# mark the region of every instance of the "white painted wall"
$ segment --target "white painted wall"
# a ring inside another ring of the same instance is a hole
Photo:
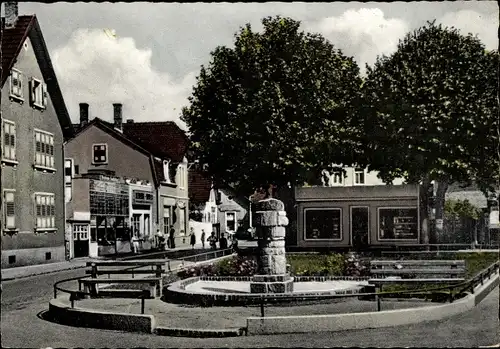
[[[384,185],[387,184],[377,177],[378,173],[379,172],[373,171],[368,172],[366,168],[364,171],[364,183],[360,184],[356,183],[355,179],[356,177],[356,167],[345,167],[345,173],[342,183],[336,183],[334,177],[333,173],[327,176],[328,178],[328,183],[324,183],[325,186],[354,186],[363,185],[367,186],[380,185]],[[404,178],[396,178],[392,184],[396,185],[400,185],[404,183]]]

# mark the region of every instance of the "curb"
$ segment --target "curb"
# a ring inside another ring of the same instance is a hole
[[[472,310],[476,306],[500,283],[500,277],[497,273],[483,285],[476,288],[474,293],[452,303],[414,308],[391,310],[376,312],[354,313],[326,315],[287,316],[261,317],[247,317],[247,335],[264,335],[294,333],[327,332],[333,332],[374,328],[392,327],[440,320]]]
[[[63,271],[74,270],[84,268],[87,266],[83,265],[77,265],[79,266],[75,266],[67,267],[55,270],[47,271],[42,270],[42,271],[25,275],[22,275],[10,277],[3,277],[2,275],[2,282],[14,280],[27,278],[35,276],[50,274],[59,272]]]
[[[214,338],[237,337],[246,334],[246,328],[224,329],[190,329],[172,328],[168,328],[159,326],[154,329],[153,333],[160,336],[186,337],[197,338]]]

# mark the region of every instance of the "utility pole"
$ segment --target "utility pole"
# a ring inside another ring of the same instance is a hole
[[[2,52],[3,36],[4,26],[1,22],[1,15],[0,17],[0,127],[0,131],[2,135],[0,138],[0,157],[4,156],[3,155],[3,142],[4,144],[3,137],[3,114],[1,110],[2,93],[3,85],[3,77],[4,73],[3,68],[3,50]],[[0,230],[4,229],[3,228],[4,210],[3,206],[4,206],[3,200],[4,200],[3,194],[3,190],[2,169],[0,164],[0,197],[1,195],[0,204]],[[0,14],[3,3],[4,2],[0,2]]]
[[[500,214],[500,141],[497,141],[497,146],[498,166],[499,166],[497,174],[497,185],[496,192],[499,210],[499,216]],[[497,53],[498,58],[497,59],[497,106],[500,106],[500,57]],[[500,140],[500,108],[497,108],[497,140]],[[499,296],[498,311],[498,317],[500,321],[500,284],[499,282],[498,291]],[[499,25],[497,35],[500,40],[500,27]],[[500,242],[500,232],[498,232],[497,242]],[[499,43],[498,51],[500,54],[500,41]],[[500,258],[500,245],[499,247],[499,260]],[[500,10],[500,0],[498,4]],[[500,11],[499,13],[499,20],[500,18]]]

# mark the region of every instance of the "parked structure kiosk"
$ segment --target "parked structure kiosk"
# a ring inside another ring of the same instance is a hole
[[[364,248],[377,245],[390,245],[415,244],[419,243],[420,235],[419,185],[378,185],[376,186],[327,187],[308,187],[296,188],[295,195],[297,206],[297,245],[301,247],[343,247]]]

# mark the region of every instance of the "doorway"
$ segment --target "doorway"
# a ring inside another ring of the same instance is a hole
[[[350,220],[352,245],[355,250],[363,250],[368,248],[369,242],[369,207],[365,206],[352,206],[350,212]]]
[[[89,224],[73,224],[73,237],[74,257],[76,258],[85,257],[89,257]]]

